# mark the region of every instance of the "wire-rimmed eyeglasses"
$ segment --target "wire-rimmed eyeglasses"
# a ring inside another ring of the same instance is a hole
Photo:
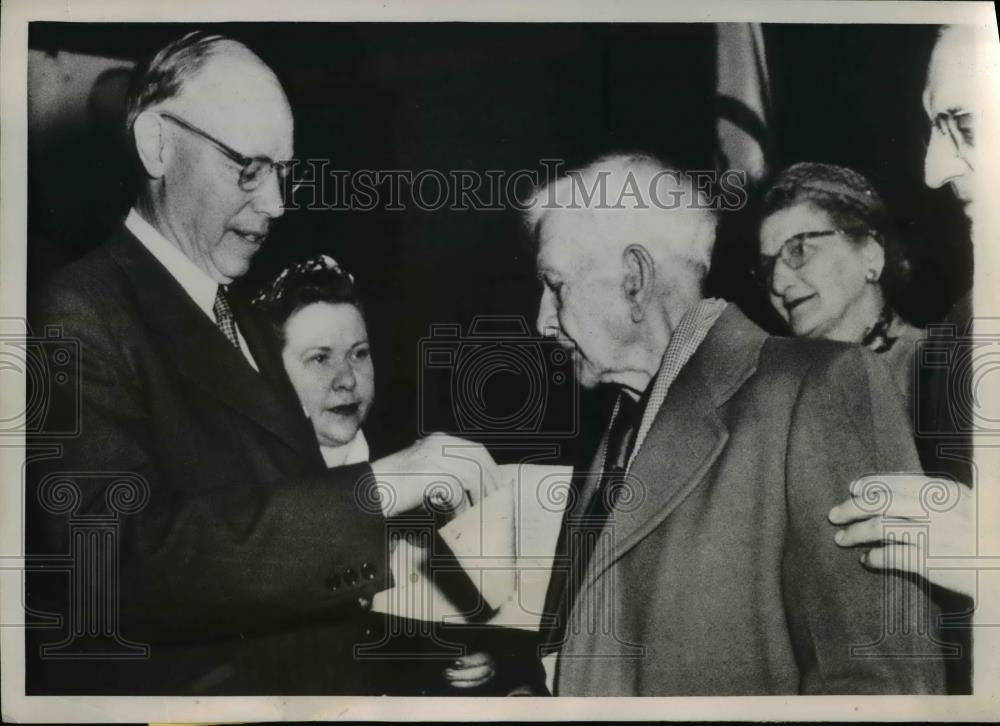
[[[956,155],[972,168],[969,153],[974,144],[974,117],[972,112],[948,110],[935,115],[931,122],[933,130],[949,140]]]
[[[778,252],[770,255],[760,253],[757,265],[753,268],[752,273],[757,283],[766,289],[770,287],[776,263],[780,259],[789,269],[796,270],[800,269],[808,263],[819,247],[813,240],[840,235],[855,235],[868,231],[863,228],[838,228],[834,229],[801,232],[790,237],[783,242]]]
[[[249,157],[242,154],[197,126],[169,112],[163,111],[157,111],[156,113],[184,129],[195,134],[210,143],[222,154],[240,166],[238,184],[240,189],[247,192],[255,191],[274,171],[278,174],[279,188],[285,193],[284,186],[293,162],[289,161],[276,161],[264,156]]]

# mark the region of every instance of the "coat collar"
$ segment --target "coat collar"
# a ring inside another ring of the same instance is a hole
[[[731,398],[754,372],[767,335],[743,315],[735,305],[729,304],[718,319],[700,346],[676,378],[660,408],[627,476],[626,487],[604,532],[615,544],[610,548],[597,548],[584,579],[585,586],[644,538],[675,510],[687,495],[706,480],[706,474],[724,449],[729,433],[717,410]],[[593,480],[600,477],[597,472],[584,488],[592,490]]]
[[[136,300],[166,360],[183,375],[198,385],[204,394],[221,400],[274,434],[296,451],[316,462],[321,460],[309,423],[302,414],[282,366],[277,342],[264,320],[246,305],[233,301],[233,314],[261,372],[254,371],[243,355],[228,342],[181,286],[132,233],[122,226],[108,241],[106,250],[130,280],[137,293]]]

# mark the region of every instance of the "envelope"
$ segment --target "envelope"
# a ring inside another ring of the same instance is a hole
[[[435,570],[435,563],[440,559],[429,554],[429,550],[402,540],[396,547],[390,564],[396,585],[377,594],[373,602],[373,610],[396,616],[443,623],[478,623],[537,631],[539,626],[572,471],[568,466],[528,464],[511,464],[500,467],[503,484],[474,506],[466,509],[439,530],[440,538],[450,551],[448,562],[457,562],[486,603],[489,617],[458,607],[438,584],[445,574]]]

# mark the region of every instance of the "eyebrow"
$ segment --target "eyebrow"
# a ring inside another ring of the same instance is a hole
[[[327,345],[314,345],[306,348],[304,352],[325,351],[330,351],[334,350],[334,347]],[[353,343],[348,347],[352,349],[362,345],[370,345],[370,342],[368,338],[364,338]]]

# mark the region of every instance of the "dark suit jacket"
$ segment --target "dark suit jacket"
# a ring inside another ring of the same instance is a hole
[[[971,291],[957,300],[946,316],[935,328],[934,334],[926,336],[920,347],[916,380],[917,390],[914,426],[918,449],[926,471],[931,474],[945,474],[972,487],[976,485],[972,460],[972,433],[974,429],[971,383],[973,379],[971,367],[975,340],[972,335],[973,314]]]
[[[794,341],[767,336],[730,303],[672,385],[630,470],[632,490],[621,498],[588,567],[570,613],[556,673],[556,695],[690,695],[940,693],[943,689],[943,666],[930,623],[930,603],[917,587],[903,577],[873,574],[860,566],[857,553],[836,547],[827,511],[848,496],[848,482],[864,473],[920,470],[905,413],[888,373],[863,348],[827,342]],[[579,517],[598,481],[590,476],[567,512],[564,529]],[[550,589],[547,610],[555,613],[559,594]],[[904,637],[899,626],[906,619],[914,632]]]
[[[123,227],[102,246],[57,274],[43,292],[31,300],[33,330],[58,325],[71,356],[69,384],[53,386],[48,429],[73,425],[65,418],[79,415],[79,436],[55,441],[62,450],[29,466],[27,553],[35,558],[28,593],[30,607],[63,615],[59,627],[30,630],[27,654],[27,693],[222,694],[362,693],[374,687],[363,664],[352,656],[354,644],[375,637],[364,613],[373,593],[388,586],[383,519],[374,498],[367,464],[326,471],[313,433],[282,370],[279,352],[265,323],[250,310],[234,304],[236,318],[261,372],[255,372],[161,264]],[[87,533],[103,521],[118,555],[100,559],[80,552],[102,546]],[[76,506],[61,509],[59,492],[78,491]],[[149,646],[148,656],[137,658],[130,642]],[[40,655],[41,646],[66,640],[61,646]],[[43,432],[29,443],[39,447],[49,441]],[[109,501],[109,484],[124,483]],[[66,561],[78,569],[72,578],[66,571]],[[105,592],[109,579],[118,590]],[[84,604],[73,614],[69,603]]]
[[[917,348],[916,390],[913,427],[917,446],[924,469],[929,475],[945,475],[971,487],[977,486],[978,472],[973,461],[972,434],[974,430],[972,385],[973,377],[972,365],[974,349],[972,296],[970,291],[957,300],[932,335],[926,335]],[[971,598],[941,588],[934,593],[943,613],[943,635],[962,650],[962,658],[949,663],[949,694],[972,694],[972,616],[975,605]]]

